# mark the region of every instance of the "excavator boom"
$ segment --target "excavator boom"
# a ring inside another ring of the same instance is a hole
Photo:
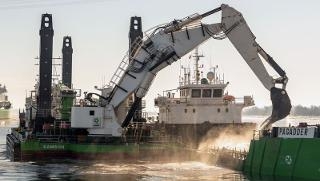
[[[211,37],[218,39],[217,35],[222,34],[229,39],[234,46],[264,86],[264,87],[270,91],[273,108],[272,114],[269,119],[264,123],[268,126],[274,122],[286,117],[290,113],[291,107],[290,100],[285,90],[287,79],[285,71],[273,60],[271,56],[266,53],[256,41],[254,36],[241,13],[228,5],[222,4],[221,7],[215,9],[200,15],[196,14],[180,20],[175,20],[154,32],[145,40],[140,43],[135,54],[131,59],[132,60],[124,75],[115,86],[113,92],[109,98],[110,104],[116,107],[132,93],[136,93],[137,100],[142,98],[147,92],[154,78],[159,71],[177,60]],[[221,23],[213,24],[203,24],[193,25],[203,18],[220,11],[222,15]],[[276,79],[270,76],[260,56],[278,73],[280,77]],[[126,127],[129,123],[135,108],[134,103],[126,118],[122,123],[122,127]],[[275,84],[282,84],[282,88],[276,88]]]
[[[266,89],[270,91],[273,108],[272,115],[263,123],[262,128],[266,128],[274,122],[285,117],[290,113],[291,107],[290,100],[285,90],[288,79],[285,72],[261,47],[256,41],[256,38],[245,21],[241,13],[228,5],[222,4],[222,6],[202,14],[195,14],[179,20],[175,20],[167,24],[156,27],[150,33],[145,35],[145,39],[141,39],[136,42],[136,47],[134,47],[134,55],[129,54],[122,62],[111,80],[108,88],[113,89],[106,98],[107,102],[105,106],[103,127],[93,128],[89,130],[90,134],[108,134],[117,135],[121,134],[120,127],[126,128],[131,120],[138,103],[134,102],[123,120],[118,120],[117,110],[119,109],[119,105],[134,93],[135,95],[135,101],[140,101],[146,94],[154,79],[158,72],[188,53],[204,42],[211,38],[220,40],[227,37],[255,74]],[[211,24],[205,24],[201,22],[202,18],[213,14],[221,11],[222,15],[221,23]],[[262,61],[263,58],[280,76],[275,79],[269,75]],[[281,84],[282,88],[277,88],[275,84]]]

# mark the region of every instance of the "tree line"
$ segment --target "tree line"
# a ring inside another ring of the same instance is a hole
[[[313,105],[308,107],[300,105],[298,105],[292,107],[290,115],[295,116],[320,116],[320,106],[313,106]],[[252,107],[244,109],[243,114],[246,115],[271,115],[272,109],[272,107],[271,106],[259,107],[253,106],[255,107]]]

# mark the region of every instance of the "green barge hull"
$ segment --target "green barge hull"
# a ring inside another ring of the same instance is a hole
[[[250,146],[249,152],[244,163],[243,169],[245,174],[254,180],[301,180],[320,180],[320,138],[304,139],[306,138],[263,138],[258,140],[252,140]]]
[[[178,159],[192,159],[195,152],[191,150],[187,152],[186,148],[176,143],[159,143],[147,142],[138,144],[136,143],[93,143],[95,142],[87,143],[67,142],[63,141],[57,142],[52,142],[42,141],[38,139],[31,139],[23,141],[12,134],[7,134],[7,154],[11,161],[31,161],[35,160],[58,159],[86,159],[95,160],[99,159],[110,160],[134,159],[153,160]]]

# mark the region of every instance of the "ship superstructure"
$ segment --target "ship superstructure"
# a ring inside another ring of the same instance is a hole
[[[158,121],[166,126],[165,127],[168,134],[176,135],[186,139],[186,142],[192,142],[196,145],[209,130],[213,130],[218,127],[236,126],[237,128],[241,129],[248,126],[253,130],[255,125],[251,123],[242,123],[242,112],[243,108],[254,105],[254,101],[252,96],[244,96],[241,98],[236,98],[232,95],[230,95],[226,89],[230,82],[225,82],[224,77],[218,74],[218,66],[212,67],[205,77],[202,74],[200,69],[205,67],[199,65],[200,58],[204,55],[200,55],[197,48],[192,56],[194,59],[194,67],[192,71],[190,68],[183,68],[183,75],[180,75],[179,85],[178,89],[174,89],[163,91],[163,95],[156,98],[155,100],[155,104],[159,109],[159,114]],[[190,139],[190,135],[192,135],[194,139]],[[218,134],[218,130],[214,133]]]
[[[6,86],[5,85],[1,85],[0,83],[0,109],[10,109],[11,107],[11,103],[8,99]]]
[[[1,85],[0,83],[0,119],[8,119],[9,117],[9,110],[11,107],[11,102],[8,100],[7,89],[5,85]]]
[[[191,75],[191,71],[184,69],[184,75],[180,77],[179,87],[175,90],[164,91],[164,95],[155,99],[155,104],[159,109],[159,121],[168,124],[201,124],[205,123],[220,124],[228,124],[241,123],[242,108],[254,105],[253,97],[249,96],[245,96],[242,98],[237,98],[227,93],[226,88],[229,83],[219,76],[217,72],[218,67],[211,68],[214,71],[209,71],[206,78],[200,78],[199,61],[201,56],[199,56],[197,48],[193,56],[195,62],[194,75]],[[174,94],[178,94],[176,98]]]

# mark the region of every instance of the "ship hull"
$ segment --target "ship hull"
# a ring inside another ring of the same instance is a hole
[[[246,159],[244,163],[244,170],[245,174],[254,179],[264,179],[268,180],[272,179],[277,180],[319,180],[320,176],[320,170],[319,172],[320,164],[320,138],[304,139],[306,138],[292,138],[288,139],[280,138],[265,138],[258,140],[252,140],[250,146],[249,152]]]
[[[137,160],[137,159],[158,161],[169,160],[189,160],[195,157],[195,151],[191,150],[187,151],[184,147],[176,143],[142,143],[138,144],[134,143],[98,143],[90,142],[92,143],[60,142],[52,142],[40,141],[36,139],[31,139],[24,141],[22,141],[13,134],[7,134],[7,155],[11,161],[33,161],[40,160],[63,159],[99,160]]]
[[[206,123],[198,124],[164,124],[163,126],[167,135],[170,135],[178,138],[185,144],[187,144],[193,148],[198,148],[199,144],[207,139],[212,139],[217,138],[221,135],[220,134],[228,132],[229,134],[236,135],[241,135],[249,131],[250,132],[256,128],[256,124],[254,123],[229,123],[221,124],[223,123],[215,124],[208,122],[204,122]]]

